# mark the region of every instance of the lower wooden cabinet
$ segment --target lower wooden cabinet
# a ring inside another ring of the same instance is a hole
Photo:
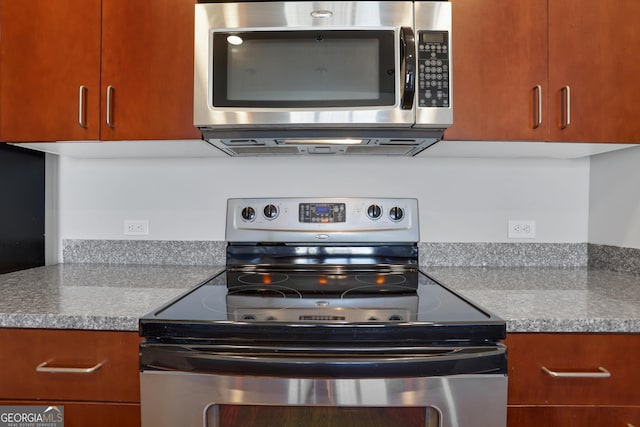
[[[28,400],[24,401],[0,400],[0,405],[32,406],[33,405],[42,406],[47,405],[64,407],[64,427],[140,427],[141,423],[140,414],[140,404],[128,403],[87,402],[43,401]]]
[[[539,407],[512,406],[508,407],[508,427],[624,427],[640,427],[640,406],[634,407],[618,407],[576,406],[543,406]]]
[[[138,356],[139,335],[135,332],[38,329],[0,329],[0,405],[39,405],[64,406],[65,427],[140,427],[140,402]]]
[[[508,427],[572,427],[640,427],[640,371],[636,358],[640,351],[640,334],[514,333],[507,336],[509,385],[508,404]]]

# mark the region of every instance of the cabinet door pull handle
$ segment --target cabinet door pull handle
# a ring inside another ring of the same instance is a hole
[[[570,86],[566,85],[560,90],[564,95],[564,106],[563,111],[562,124],[561,129],[565,129],[570,126],[571,122],[571,93]]]
[[[108,85],[106,91],[106,123],[108,127],[113,128],[114,128],[113,120],[112,116],[113,102],[114,87],[110,85]]]
[[[537,129],[542,123],[542,89],[541,85],[537,85],[533,88],[534,90],[534,124],[533,129]]]
[[[606,369],[602,367],[599,367],[597,372],[560,372],[551,370],[544,366],[540,369],[550,376],[556,378],[607,378],[611,377],[611,373]]]
[[[89,374],[97,371],[103,366],[104,362],[100,362],[95,365],[91,367],[85,368],[63,367],[55,367],[47,366],[50,361],[46,361],[39,364],[36,368],[36,372],[47,373],[62,373],[85,374]]]
[[[83,128],[87,128],[86,119],[86,96],[88,88],[82,84],[79,88],[79,95],[78,106],[79,104],[78,113],[78,122],[79,126]]]

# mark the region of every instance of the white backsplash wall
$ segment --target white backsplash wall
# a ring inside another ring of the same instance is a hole
[[[219,158],[183,159],[80,159],[61,157],[59,167],[59,239],[224,240],[226,199],[230,197],[308,196],[414,197],[419,199],[422,242],[586,242],[588,237],[589,160],[521,159],[353,157]],[[507,239],[508,219],[536,221],[536,239]],[[123,220],[149,220],[149,236],[124,236]]]
[[[640,249],[640,146],[616,152],[601,154],[591,158],[591,174],[589,220],[589,243],[636,248]]]

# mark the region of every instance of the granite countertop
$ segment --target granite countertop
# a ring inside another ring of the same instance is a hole
[[[206,280],[222,270],[221,266],[117,265],[95,264],[60,264],[51,266],[41,267],[0,275],[0,327],[23,328],[44,328],[133,331],[138,331],[138,318]]]
[[[506,320],[508,332],[605,332],[640,333],[640,276],[627,273],[581,268],[481,268],[444,268],[440,267],[425,270],[434,278],[470,300],[491,311]]]
[[[206,280],[222,270],[222,266],[110,265],[102,264],[59,264],[0,275],[0,327],[138,331],[138,318]],[[439,267],[427,268],[426,272],[465,297],[504,318],[509,332],[640,332],[640,276],[603,270],[589,270],[585,268],[564,268],[530,267],[525,268]]]

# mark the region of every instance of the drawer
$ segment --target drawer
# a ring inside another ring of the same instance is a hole
[[[26,329],[0,329],[0,399],[39,399],[89,401],[139,402],[138,334],[133,332],[87,331]]]
[[[42,406],[47,405],[64,407],[64,427],[112,427],[116,426],[121,427],[141,427],[140,405],[132,403],[99,403],[95,402],[77,403],[54,401],[8,401],[0,400],[0,405],[23,406],[28,406],[37,405]]]
[[[545,334],[508,334],[506,344],[508,348],[509,404],[516,405],[638,405],[640,401],[640,371],[637,367],[637,358],[640,351],[640,335],[624,334],[575,334],[571,333]]]
[[[605,407],[565,406],[541,407],[528,407],[508,407],[507,427],[632,427],[640,427],[640,407]]]

